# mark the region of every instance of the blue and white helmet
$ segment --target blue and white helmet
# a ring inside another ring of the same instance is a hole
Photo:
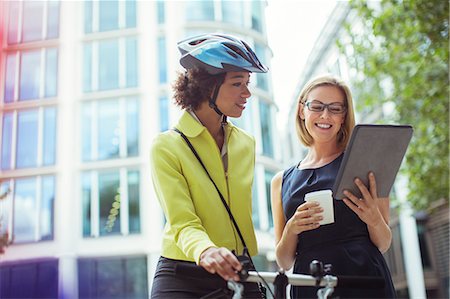
[[[180,59],[180,64],[186,69],[190,69],[196,67],[202,68],[212,75],[232,71],[246,71],[258,73],[266,73],[269,69],[260,62],[253,50],[249,47],[247,43],[233,36],[221,34],[206,34],[193,37],[178,42],[178,48],[182,55]]]

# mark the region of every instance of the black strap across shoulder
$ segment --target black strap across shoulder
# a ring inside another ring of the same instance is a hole
[[[173,130],[180,134],[187,144],[203,168],[216,189],[220,197],[223,204],[227,211],[232,222],[235,227],[241,241],[245,249],[247,251],[247,247],[243,237],[236,221],[224,197],[220,191],[216,184],[210,175],[206,167],[195,149],[185,134],[176,128],[173,128]]]

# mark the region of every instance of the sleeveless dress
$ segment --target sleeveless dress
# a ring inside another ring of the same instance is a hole
[[[331,274],[335,275],[378,276],[385,277],[385,287],[381,289],[335,288],[332,297],[337,298],[392,298],[396,296],[389,270],[383,257],[379,250],[370,240],[367,226],[343,201],[333,199],[335,222],[331,224],[323,225],[316,229],[301,233],[298,237],[296,257],[293,273],[309,274],[309,266],[312,260],[317,260],[323,263],[332,265]],[[343,155],[343,154],[328,164],[314,169],[298,169],[298,164],[286,170],[283,175],[282,186],[282,204],[286,219],[291,219],[297,207],[303,203],[305,194],[314,191],[332,189]],[[291,298],[317,298],[317,287],[291,287]]]

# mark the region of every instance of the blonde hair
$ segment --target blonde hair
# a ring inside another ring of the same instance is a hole
[[[344,105],[346,106],[345,120],[341,127],[337,141],[339,146],[345,148],[348,142],[353,129],[355,125],[355,119],[351,92],[349,87],[342,79],[327,73],[326,75],[322,75],[311,80],[304,86],[301,92],[297,103],[296,114],[296,129],[298,137],[303,144],[308,147],[312,145],[314,141],[312,136],[308,132],[304,122],[300,117],[300,109],[303,109],[305,103],[311,91],[316,88],[322,86],[332,86],[336,87],[342,91],[345,97]]]

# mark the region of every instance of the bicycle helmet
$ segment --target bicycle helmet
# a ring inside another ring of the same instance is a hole
[[[181,40],[178,44],[178,48],[182,55],[179,63],[186,69],[190,69],[196,67],[202,68],[212,75],[231,71],[246,71],[258,73],[266,73],[269,69],[261,63],[253,50],[249,47],[247,43],[233,36],[220,34],[205,34]]]
[[[205,34],[185,39],[178,43],[178,48],[182,55],[180,59],[180,64],[187,70],[197,67],[206,70],[210,75],[215,75],[232,71],[246,71],[258,73],[266,73],[269,69],[261,63],[253,50],[249,47],[247,43],[233,36],[221,34]],[[209,106],[214,109],[217,114],[221,116],[224,115],[216,105],[216,101],[220,87],[223,82],[219,82],[214,89],[212,98],[209,99]],[[221,121],[226,122],[226,116],[224,116]]]

